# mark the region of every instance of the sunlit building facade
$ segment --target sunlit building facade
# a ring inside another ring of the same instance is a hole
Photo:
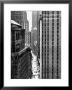
[[[40,21],[40,78],[45,79],[60,79],[61,77],[61,12],[59,11],[42,11]]]

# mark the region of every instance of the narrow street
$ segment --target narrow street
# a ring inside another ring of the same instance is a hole
[[[32,70],[33,76],[32,74],[32,79],[39,79],[40,73],[40,68],[38,64],[37,56],[31,51],[32,57]]]

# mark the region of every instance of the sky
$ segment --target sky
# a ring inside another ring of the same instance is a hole
[[[27,11],[27,18],[29,22],[29,31],[31,31],[32,27],[32,11]]]

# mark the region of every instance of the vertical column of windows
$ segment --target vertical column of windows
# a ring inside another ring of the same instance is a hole
[[[52,11],[52,78],[55,78],[53,77],[54,71],[54,11]]]
[[[46,22],[47,24],[46,19],[47,19],[46,16],[46,10],[45,12],[45,31],[44,29],[45,33],[45,55],[44,66],[44,78],[46,78],[46,29],[47,27]]]
[[[47,78],[49,78],[49,11],[46,13],[48,14],[47,17],[48,18],[47,21]]]
[[[59,74],[58,76],[59,73],[58,71],[58,67],[59,55],[59,11],[57,11],[57,78],[59,78]]]

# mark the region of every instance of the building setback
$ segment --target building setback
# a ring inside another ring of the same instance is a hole
[[[25,25],[24,27],[26,20],[27,22],[27,16],[26,11],[11,11],[11,20],[13,20],[20,24],[22,27],[22,29],[25,29]]]
[[[40,20],[40,78],[45,79],[57,79],[61,78],[61,12],[59,11],[42,11],[41,17]]]

